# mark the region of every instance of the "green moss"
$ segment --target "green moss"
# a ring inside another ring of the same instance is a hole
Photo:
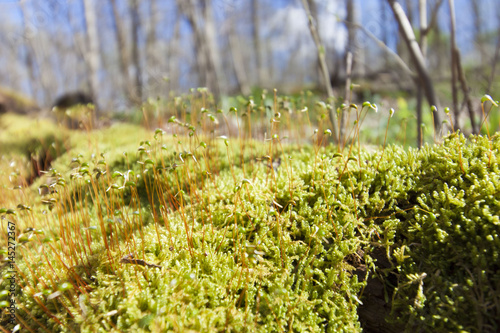
[[[199,137],[193,134],[173,137],[161,131],[151,133],[134,126],[125,125],[88,133],[73,133],[69,151],[54,161],[50,187],[54,189],[30,210],[18,210],[16,215],[1,213],[8,219],[24,227],[15,235],[28,241],[17,247],[19,313],[26,327],[51,331],[250,331],[350,332],[362,330],[358,314],[367,282],[359,279],[362,264],[383,279],[393,308],[391,320],[402,322],[408,331],[495,331],[498,327],[498,253],[500,248],[499,193],[500,183],[498,165],[500,138],[449,136],[442,144],[407,150],[391,145],[383,152],[353,152],[350,157],[338,155],[335,147],[296,147],[247,140]],[[392,266],[380,267],[371,250],[383,247]],[[144,265],[120,261],[131,252]],[[271,167],[263,156],[270,155],[277,164]],[[6,276],[0,282],[4,291],[9,288]]]
[[[394,306],[402,311],[398,318],[408,322],[408,331],[414,327],[437,331],[458,331],[462,330],[480,332],[498,330],[498,308],[489,309],[488,304],[499,304],[498,274],[498,260],[500,223],[498,219],[500,183],[498,164],[500,141],[497,136],[491,141],[481,137],[471,137],[467,140],[462,135],[451,136],[440,146],[423,148],[420,159],[420,168],[411,176],[417,180],[414,187],[422,190],[412,193],[408,200],[414,207],[402,216],[396,230],[394,251],[405,248],[408,258],[397,265],[400,279]],[[412,278],[425,273],[426,277],[418,281]]]

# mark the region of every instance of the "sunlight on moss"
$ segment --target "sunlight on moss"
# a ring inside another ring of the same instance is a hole
[[[52,161],[51,168],[31,185],[12,190],[11,184],[1,189],[9,197],[2,202],[2,220],[16,224],[17,303],[23,327],[48,331],[262,331],[361,332],[361,314],[372,275],[383,280],[386,300],[393,311],[387,319],[402,329],[433,331],[490,331],[496,324],[496,315],[487,306],[500,303],[498,286],[499,218],[499,136],[466,138],[458,132],[446,137],[441,145],[426,145],[420,150],[392,145],[375,151],[357,150],[356,130],[343,151],[339,146],[323,144],[330,134],[326,126],[311,134],[312,145],[286,144],[283,127],[288,115],[270,117],[265,141],[243,136],[244,131],[233,137],[213,130],[197,134],[198,127],[187,122],[198,117],[218,117],[219,123],[229,122],[230,112],[220,114],[200,108],[200,114],[181,115],[155,131],[124,123],[100,130],[62,132],[66,149]],[[2,290],[8,290],[9,280],[3,268]],[[10,177],[2,171],[3,183]]]

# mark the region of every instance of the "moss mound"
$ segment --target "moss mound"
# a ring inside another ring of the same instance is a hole
[[[27,114],[39,111],[39,108],[34,101],[14,91],[0,87],[0,114],[8,112],[13,112],[19,114]]]
[[[21,203],[17,210],[2,209],[3,217],[17,226],[16,274],[3,270],[1,297],[9,295],[10,280],[15,276],[19,327],[47,331],[204,331],[248,331],[349,332],[362,331],[361,314],[372,276],[382,281],[382,300],[392,307],[387,322],[379,318],[384,328],[446,332],[450,331],[495,332],[499,327],[500,310],[498,252],[500,248],[499,193],[500,183],[498,165],[500,138],[450,136],[441,144],[406,151],[393,145],[382,152],[341,155],[332,148],[298,148],[247,141],[243,145],[239,140],[189,137],[169,139],[160,129],[123,154],[106,145],[103,139],[118,140],[115,135],[101,134],[95,154],[79,154],[75,147],[53,162],[59,171],[52,172],[48,185],[52,190],[35,203]],[[3,312],[2,326],[10,328],[8,311]],[[120,147],[130,147],[136,138],[120,141]],[[8,310],[8,299],[0,302]]]

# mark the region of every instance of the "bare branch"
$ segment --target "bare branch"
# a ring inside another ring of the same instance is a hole
[[[452,101],[454,117],[455,118],[454,123],[455,126],[458,130],[460,127],[460,110],[458,107],[458,99],[457,76],[457,58],[458,48],[457,50],[455,35],[456,37],[455,18],[454,0],[448,0],[450,15],[450,38],[451,74],[451,83]]]
[[[426,35],[436,26],[438,13],[439,8],[441,5],[443,0],[438,0],[433,8],[431,12],[431,17],[430,21],[428,25],[425,29],[422,29],[421,34]]]
[[[302,0],[303,5],[307,16],[309,24],[309,29],[317,48],[318,52],[318,59],[320,64],[321,70],[323,77],[326,90],[329,98],[333,98],[334,96],[333,89],[325,57],[325,49],[321,42],[319,35],[316,28],[315,21],[312,15],[309,7],[308,0]],[[337,136],[337,131],[335,117],[335,112],[332,107],[329,115],[332,125],[333,133],[333,137],[336,138]]]
[[[358,29],[359,29],[374,41],[379,47],[383,49],[385,53],[389,55],[394,59],[401,69],[411,77],[415,79],[417,76],[408,66],[400,56],[386,45],[385,43],[376,37],[376,36],[363,26],[357,23],[350,23],[346,21],[343,21],[344,23],[349,24]]]
[[[498,28],[497,39],[497,41],[494,55],[492,60],[491,73],[488,82],[486,93],[490,93],[491,89],[495,76],[496,66],[500,58],[500,25]],[[498,21],[500,24],[500,12],[499,10]]]
[[[461,84],[462,91],[464,95],[465,102],[467,106],[471,123],[472,132],[475,134],[479,134],[479,130],[475,121],[474,112],[472,102],[469,91],[469,87],[468,87],[463,69],[461,64],[460,53],[457,51],[456,55],[458,78]]]
[[[307,0],[302,0],[302,2],[308,18],[309,28],[314,41],[318,50],[318,58],[320,63],[322,74],[324,78],[326,91],[329,97],[333,97],[334,96],[329,73],[326,62],[325,55],[324,56],[325,51],[324,47],[321,42],[319,35],[316,28],[316,23],[311,13],[308,2]]]
[[[425,94],[429,104],[439,109],[439,103],[435,93],[432,81],[426,67],[425,60],[415,36],[413,29],[401,5],[395,0],[388,0],[400,28],[403,36],[407,44],[408,48],[416,66],[420,82],[424,88]],[[438,113],[434,110],[434,127],[439,128],[441,124],[440,118]]]

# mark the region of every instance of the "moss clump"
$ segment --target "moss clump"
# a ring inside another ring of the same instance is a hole
[[[390,250],[398,272],[398,285],[393,298],[395,311],[394,316],[407,323],[407,330],[489,332],[498,331],[500,323],[500,283],[499,263],[500,239],[500,176],[498,160],[500,145],[500,139],[498,135],[489,140],[484,137],[471,137],[467,140],[461,135],[452,135],[441,145],[432,147],[427,146],[418,154],[418,167],[412,172],[411,179],[414,184],[406,200],[414,208],[397,215],[399,222],[395,228],[394,244]]]
[[[358,314],[367,282],[366,273],[379,276],[386,285],[387,299],[393,306],[392,320],[403,322],[407,330],[458,331],[495,331],[498,327],[498,300],[499,199],[499,138],[450,136],[441,144],[407,151],[391,145],[382,152],[340,155],[332,147],[295,149],[277,146],[272,139],[268,144],[232,139],[201,138],[194,135],[167,140],[165,132],[146,133],[140,138],[118,139],[116,128],[88,134],[88,141],[96,152],[80,152],[82,142],[53,162],[59,171],[54,173],[52,191],[30,209],[3,216],[24,227],[17,231],[17,298],[22,327],[51,331],[261,331],[361,332]],[[373,252],[382,247],[391,265],[382,267]],[[132,252],[143,265],[121,260]],[[0,286],[8,291],[8,277],[4,276]],[[120,143],[119,148],[106,144],[107,139]]]
[[[8,112],[13,112],[19,114],[28,114],[34,112],[39,111],[39,108],[34,101],[23,95],[14,91],[0,87],[0,114]]]

